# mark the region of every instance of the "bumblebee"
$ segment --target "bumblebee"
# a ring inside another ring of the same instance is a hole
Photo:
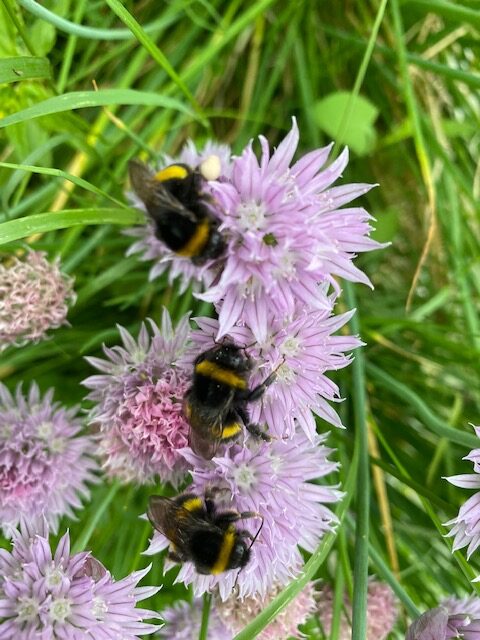
[[[201,172],[184,164],[172,164],[154,174],[147,165],[136,159],[129,162],[129,176],[134,191],[143,202],[154,224],[156,237],[167,245],[167,247],[180,256],[190,258],[194,264],[200,265],[207,260],[219,257],[225,250],[225,241],[218,229],[220,222],[213,214],[208,206],[210,199],[203,191],[205,179]]]
[[[223,343],[201,353],[195,360],[192,386],[187,392],[184,403],[184,413],[190,425],[189,444],[196,454],[210,460],[216,453],[219,444],[233,440],[242,434],[242,425],[253,435],[269,442],[271,438],[256,425],[251,423],[247,409],[247,404],[259,399],[275,378],[275,372],[269,375],[264,382],[253,389],[248,389],[248,378],[254,364],[242,348],[232,343]]]
[[[170,559],[180,563],[191,561],[199,574],[215,575],[233,569],[242,569],[249,561],[251,547],[259,534],[263,523],[263,516],[254,512],[239,512],[232,510],[219,511],[213,498],[214,489],[207,492],[203,498],[193,493],[186,493],[172,499],[161,496],[150,496],[147,514],[152,526],[170,541],[171,547],[168,555]],[[241,519],[254,518],[261,518],[262,522],[255,536],[246,530],[237,529],[234,523]]]

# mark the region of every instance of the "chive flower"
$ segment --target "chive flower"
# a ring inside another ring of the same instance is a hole
[[[457,517],[447,522],[446,526],[453,525],[447,536],[454,537],[452,552],[467,546],[467,557],[468,559],[480,544],[480,491],[478,491],[461,506]],[[446,478],[450,483],[461,488],[472,489],[480,489],[480,448],[473,450],[466,456],[462,459],[467,460],[473,463],[474,474],[460,474]],[[476,436],[480,438],[480,426],[474,426]]]
[[[387,584],[371,579],[368,584],[367,603],[367,623],[366,640],[386,640],[393,628],[398,615],[398,604],[393,592]],[[333,618],[334,603],[333,590],[328,584],[320,590],[316,597],[318,602],[317,609],[319,621],[325,636],[330,637]],[[351,626],[352,612],[352,606],[349,598],[345,595],[343,609],[341,613],[338,640],[350,640],[352,632]]]
[[[31,640],[35,638],[67,640],[111,640],[115,638],[130,640],[155,632],[160,626],[143,622],[144,618],[159,618],[158,614],[152,611],[135,608],[138,602],[153,595],[158,591],[159,587],[139,587],[138,582],[149,572],[149,567],[116,581],[100,562],[85,552],[71,555],[69,532],[65,533],[60,540],[55,551],[50,547],[47,522],[40,519],[35,521],[21,520],[20,529],[13,532],[13,551],[2,550],[0,556],[0,639],[5,640]]]
[[[78,415],[78,407],[66,408],[53,401],[53,389],[49,390],[42,398],[37,384],[32,383],[27,394],[22,393],[22,386],[18,385],[14,395],[0,382],[0,520],[5,533],[18,524],[21,516],[30,517],[43,513],[54,532],[58,527],[59,519],[64,516],[74,517],[74,510],[82,507],[82,499],[89,499],[88,484],[96,481],[94,473],[98,466],[93,457],[95,446],[93,436],[80,434],[84,422]]]
[[[160,329],[153,320],[149,320],[149,328],[143,323],[136,341],[124,327],[118,327],[123,345],[103,349],[107,359],[90,357],[86,360],[102,374],[89,377],[81,383],[90,390],[87,398],[95,403],[89,414],[90,422],[99,429],[99,445],[104,467],[108,475],[119,478],[124,481],[151,482],[157,477],[164,482],[169,482],[176,486],[183,480],[189,466],[179,451],[188,445],[188,424],[182,412],[182,400],[189,386],[189,374],[176,363],[184,351],[189,334],[188,316],[183,317],[174,331],[168,311],[164,310]]]
[[[427,611],[411,624],[407,632],[406,640],[449,640],[453,638],[463,638],[467,640],[480,640],[480,598],[473,596],[460,599],[451,597],[441,602],[439,607]]]
[[[75,302],[76,296],[73,289],[73,279],[60,271],[59,261],[49,262],[44,252],[28,251],[24,257],[9,256],[0,261],[0,352],[10,345],[21,346],[31,341],[36,342],[46,338],[48,330],[57,328],[65,324],[69,306]]]

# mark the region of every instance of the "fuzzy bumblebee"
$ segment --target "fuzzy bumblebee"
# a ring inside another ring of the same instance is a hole
[[[223,343],[201,353],[195,360],[192,386],[187,392],[184,404],[184,413],[190,425],[189,444],[196,454],[206,459],[210,459],[216,454],[219,444],[228,442],[237,438],[243,431],[243,426],[253,435],[266,441],[270,441],[270,437],[260,429],[258,425],[251,423],[248,413],[247,404],[261,398],[266,389],[275,380],[275,372],[269,375],[264,382],[252,389],[248,388],[248,380],[254,364],[242,348],[232,343]]]
[[[189,561],[193,563],[197,572],[201,574],[216,575],[232,569],[242,569],[249,562],[251,546],[259,534],[262,524],[254,537],[249,531],[236,528],[235,523],[242,519],[253,518],[261,518],[263,525],[263,517],[252,511],[240,513],[233,510],[219,510],[213,498],[214,489],[201,497],[193,493],[186,493],[172,499],[161,496],[150,496],[147,514],[152,526],[170,541],[169,558],[180,563]]]
[[[180,163],[170,165],[155,173],[144,163],[136,159],[129,162],[129,176],[134,191],[143,202],[153,222],[157,238],[166,244],[169,249],[181,257],[189,258],[196,264],[201,264],[210,259],[218,258],[225,250],[226,245],[223,237],[218,228],[220,223],[212,211],[210,198],[204,191],[206,179],[200,171]]]

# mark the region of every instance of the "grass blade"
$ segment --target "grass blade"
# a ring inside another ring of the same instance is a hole
[[[149,52],[152,57],[169,76],[184,94],[197,112],[201,113],[200,107],[182,78],[177,73],[170,63],[168,59],[155,43],[136,20],[127,10],[119,0],[107,0],[107,3],[112,10],[124,23],[143,47]]]
[[[421,398],[411,389],[406,385],[400,382],[373,364],[367,363],[367,370],[371,377],[381,385],[389,390],[412,407],[428,428],[439,436],[444,437],[453,442],[460,445],[471,448],[478,448],[478,437],[455,429],[444,424],[442,420],[436,416]]]
[[[352,609],[352,640],[362,640],[366,639],[367,622],[368,560],[369,526],[370,492],[368,436],[366,417],[365,367],[363,350],[358,349],[352,364],[353,384],[353,402],[355,418],[355,448],[358,453],[358,467],[356,493],[356,519],[354,563],[354,583]],[[344,287],[347,306],[352,309],[356,307],[353,286],[350,282],[345,282]],[[360,332],[360,326],[357,312],[350,322],[352,333],[357,336]]]
[[[0,162],[0,167],[15,169],[35,173],[63,178],[81,187],[90,192],[110,200],[121,207],[129,208],[128,206],[97,187],[96,186],[81,178],[59,169],[48,167],[40,167],[32,165],[25,165],[12,163]]]
[[[51,69],[48,59],[39,57],[19,56],[21,57],[14,57],[4,58],[0,60],[0,84],[5,83],[19,82],[23,80],[51,78]]]
[[[129,89],[104,89],[96,91],[77,91],[50,98],[6,117],[0,120],[0,128],[27,121],[36,118],[77,109],[92,107],[118,105],[130,105],[157,106],[181,112],[194,119],[199,119],[192,110],[187,107],[180,101],[157,93],[140,91]]]
[[[107,224],[130,225],[141,224],[144,220],[143,214],[139,211],[133,209],[97,208],[95,209],[86,209],[66,210],[59,212],[50,212],[37,214],[0,224],[0,245],[38,233],[43,233],[54,230],[67,228],[79,225],[96,225]]]

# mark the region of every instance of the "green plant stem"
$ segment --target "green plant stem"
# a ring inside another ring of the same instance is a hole
[[[366,49],[356,76],[355,82],[346,107],[341,119],[336,137],[335,136],[336,150],[340,147],[343,141],[343,137],[348,126],[355,104],[356,99],[360,91],[374,48],[379,29],[383,19],[388,0],[381,0],[367,45]]]
[[[77,538],[72,548],[72,553],[77,553],[84,550],[87,546],[94,531],[108,507],[114,498],[121,485],[117,482],[114,482],[104,498],[96,507],[95,512],[81,533]]]
[[[401,5],[412,4],[425,9],[428,13],[435,13],[445,18],[453,20],[457,22],[465,22],[470,25],[480,27],[480,14],[478,10],[463,6],[458,3],[449,2],[444,0],[404,0]]]
[[[207,640],[208,629],[212,598],[211,594],[205,594],[203,600],[203,606],[202,613],[201,626],[199,636],[199,640]]]
[[[10,0],[2,0],[4,6],[10,18],[14,24],[17,30],[27,49],[28,49],[32,56],[35,56],[36,54],[34,47],[22,24],[18,18],[15,12],[15,7],[12,5]]]
[[[80,37],[97,40],[124,40],[133,39],[134,36],[129,29],[105,29],[85,26],[77,24],[57,15],[38,3],[34,0],[18,0],[18,3],[26,10],[37,17],[51,24],[61,31]],[[144,27],[147,32],[155,31],[160,25],[163,20],[159,19]]]
[[[358,466],[356,494],[356,521],[355,540],[354,581],[352,611],[352,640],[365,640],[367,625],[366,613],[367,608],[368,572],[369,518],[370,500],[370,488],[368,442],[368,435],[366,417],[365,364],[363,351],[358,349],[352,364],[353,386],[352,394],[355,417],[355,448],[358,452],[359,462]],[[345,282],[344,287],[347,306],[355,309],[355,297],[353,285],[349,282]],[[360,325],[357,312],[350,321],[350,326],[353,334],[360,334]]]

